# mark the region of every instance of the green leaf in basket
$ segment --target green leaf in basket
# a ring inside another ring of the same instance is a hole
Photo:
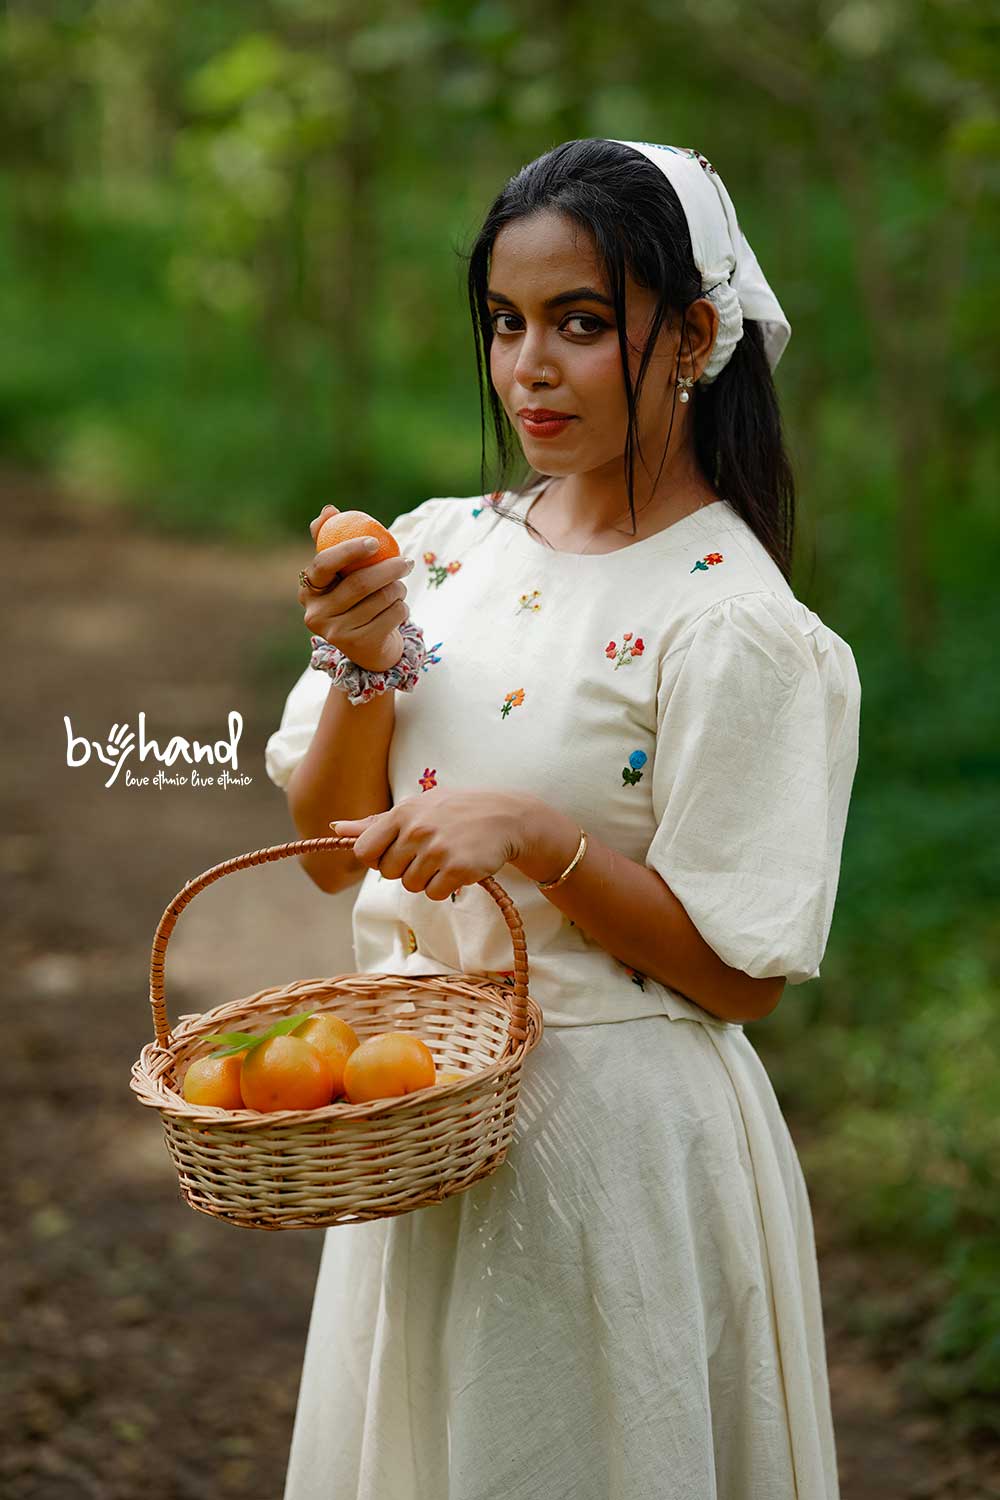
[[[269,1037],[287,1034],[293,1031],[311,1017],[315,1013],[300,1013],[286,1017],[274,1023],[263,1036]]]
[[[202,1040],[216,1044],[217,1049],[210,1054],[214,1058],[229,1056],[244,1050],[252,1050],[270,1038],[291,1032],[311,1017],[313,1013],[301,1013],[280,1019],[262,1033],[233,1032],[209,1035]]]
[[[205,1036],[202,1040],[209,1043],[214,1043],[226,1049],[226,1053],[237,1050],[252,1044],[256,1044],[261,1038],[252,1034],[243,1032],[229,1032],[231,1033],[213,1034]],[[220,1052],[214,1052],[213,1056],[226,1055]]]
[[[263,1037],[255,1036],[246,1041],[239,1042],[227,1047],[213,1051],[209,1056],[214,1059],[230,1056],[242,1052],[249,1052],[255,1049],[264,1039]]]

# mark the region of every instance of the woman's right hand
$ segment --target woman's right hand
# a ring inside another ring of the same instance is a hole
[[[311,633],[321,637],[367,671],[386,671],[401,659],[404,643],[398,627],[410,617],[403,578],[411,570],[403,556],[389,558],[338,577],[338,570],[345,563],[365,556],[362,537],[335,544],[317,553],[305,571],[312,583],[321,589],[332,583],[328,592],[317,594],[300,584],[297,599],[304,609],[304,621]],[[338,513],[336,507],[328,504],[309,525],[314,544],[319,530],[329,515]]]

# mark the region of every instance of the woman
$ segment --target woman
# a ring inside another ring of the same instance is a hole
[[[343,889],[366,866],[353,917],[356,966],[367,973],[510,972],[509,930],[479,879],[496,874],[524,919],[531,989],[547,1028],[525,1065],[515,1137],[504,1166],[469,1190],[423,1211],[327,1230],[306,1350],[284,1500],[836,1500],[838,1487],[815,1245],[806,1183],[774,1091],[743,1025],[772,1012],[784,989],[816,977],[830,930],[858,744],[860,685],[851,648],[794,595],[788,583],[795,503],[771,372],[791,332],[712,165],[695,151],[641,142],[578,140],[557,147],[521,170],[498,195],[469,257],[469,290],[504,474],[513,424],[533,473],[519,489],[425,501],[390,528],[417,565],[408,620],[402,559],[338,576],[346,551],[319,553],[301,577],[300,597],[316,648],[267,747],[267,766],[304,837],[323,833],[339,812],[334,832],[357,838],[335,878],[306,866],[325,890]],[[367,765],[366,803],[346,799]]]

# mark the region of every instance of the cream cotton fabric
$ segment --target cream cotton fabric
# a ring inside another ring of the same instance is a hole
[[[468,1191],[427,1210],[326,1231],[299,1397],[284,1500],[722,1500],[836,1500],[838,1491],[818,1277],[808,1196],[797,1156],[766,1072],[741,1025],[726,1023],[598,947],[511,866],[495,876],[517,903],[526,930],[530,991],[543,1008],[547,1032],[526,1063],[515,1139],[503,1167]],[[550,550],[480,497],[428,499],[391,527],[403,551],[417,559],[407,596],[430,653],[415,693],[398,695],[389,769],[394,802],[436,786],[518,789],[559,806],[596,837],[659,872],[721,958],[757,977],[787,974],[790,987],[816,976],[829,934],[858,745],[860,686],[851,648],[797,599],[748,526],[723,499],[616,553],[578,555]],[[356,968],[369,973],[510,972],[509,930],[481,886],[439,903],[367,870],[352,910]],[[306,667],[265,750],[268,775],[282,788],[309,746],[330,682]],[[524,515],[535,494],[501,500]]]

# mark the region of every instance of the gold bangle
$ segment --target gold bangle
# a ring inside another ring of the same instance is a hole
[[[549,882],[536,882],[539,889],[546,890],[556,887],[566,879],[584,855],[587,845],[587,833],[581,829],[581,839],[575,855],[571,862],[559,877]]]

